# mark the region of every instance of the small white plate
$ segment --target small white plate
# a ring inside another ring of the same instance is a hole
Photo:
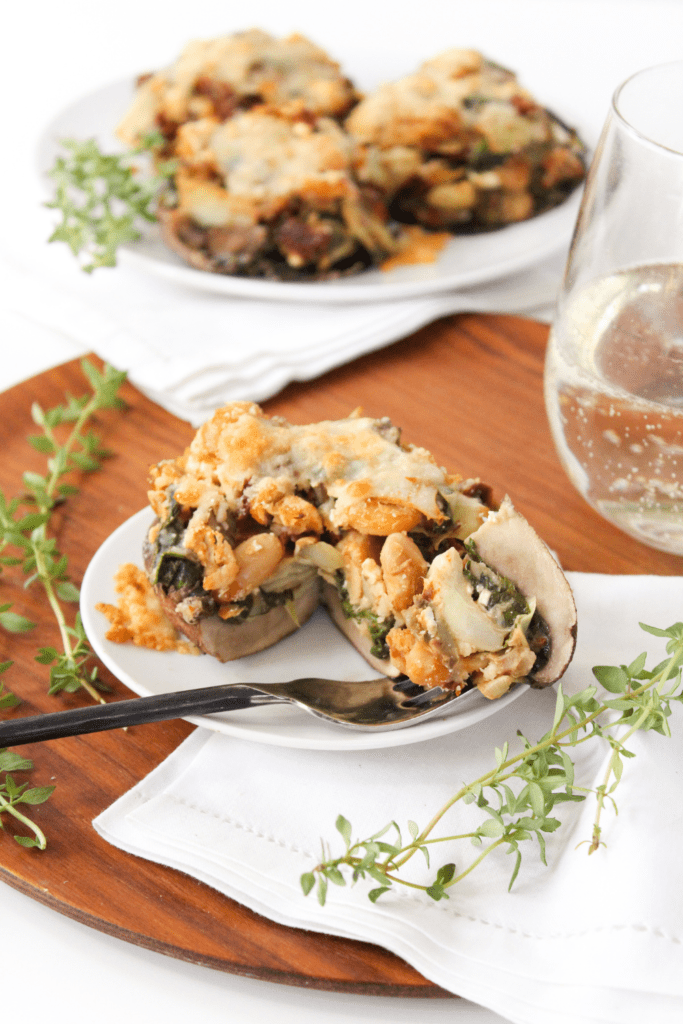
[[[113,576],[121,564],[130,562],[140,565],[143,538],[154,517],[148,507],[127,520],[105,541],[88,565],[81,591],[81,616],[93,651],[118,679],[140,696],[231,683],[281,681],[301,677],[329,677],[362,680],[376,675],[320,608],[305,626],[270,649],[224,665],[211,657],[156,652],[127,644],[116,644],[105,639],[109,623],[95,607],[99,602],[116,604]],[[352,730],[327,724],[292,705],[262,707],[207,716],[188,716],[188,721],[218,732],[276,746],[330,750],[356,750],[390,747],[424,741],[469,727],[505,707],[528,690],[522,684],[497,700],[489,701],[475,690],[467,693],[449,706],[449,713],[403,729],[377,733]]]
[[[214,293],[248,298],[311,303],[338,303],[380,301],[429,295],[479,285],[527,268],[568,246],[578,211],[582,189],[578,187],[561,206],[524,222],[482,234],[453,237],[435,263],[400,267],[388,272],[372,270],[339,281],[306,283],[261,281],[191,269],[162,243],[157,226],[146,226],[142,239],[122,246],[119,252],[122,263],[163,277],[181,285]],[[60,140],[67,138],[96,139],[105,152],[122,152],[122,144],[115,139],[115,128],[132,98],[133,89],[131,81],[118,81],[86,95],[60,113],[45,130],[37,149],[38,169],[51,191],[52,185],[47,173],[61,152]]]

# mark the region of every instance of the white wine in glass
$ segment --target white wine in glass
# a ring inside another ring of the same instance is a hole
[[[683,555],[683,61],[644,70],[628,79],[616,92],[589,173],[547,351],[545,378],[545,398],[551,429],[563,466],[577,489],[596,510],[622,530],[652,547]]]

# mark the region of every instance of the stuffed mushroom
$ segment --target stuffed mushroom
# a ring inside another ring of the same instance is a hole
[[[148,578],[173,625],[200,650],[225,662],[268,647],[303,624],[319,604],[326,606],[334,621],[374,669],[390,676],[404,675],[423,688],[438,685],[459,694],[474,687],[493,699],[523,680],[540,687],[559,679],[572,657],[576,632],[576,612],[569,585],[551,553],[507,498],[495,510],[488,486],[446,472],[425,449],[401,443],[400,431],[388,420],[365,417],[358,412],[345,419],[300,426],[267,415],[255,404],[238,401],[218,411],[198,432],[184,455],[152,467],[150,501],[157,517],[144,542],[144,563]]]
[[[352,147],[347,135],[332,118],[285,113],[268,106],[237,114],[222,124],[210,117],[179,127],[175,147],[182,158],[172,184],[157,212],[164,242],[195,268],[219,273],[279,280],[317,280],[343,276],[371,266],[400,250],[399,232],[390,226],[388,212],[380,200],[354,179],[351,170]]]
[[[355,167],[359,182],[376,188],[397,220],[455,233],[493,229],[530,218],[563,202],[585,177],[585,148],[576,133],[538,103],[511,72],[473,50],[451,49],[424,63],[415,73],[380,87],[353,108],[344,125],[355,142]]]

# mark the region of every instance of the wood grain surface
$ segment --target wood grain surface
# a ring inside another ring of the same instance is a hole
[[[172,956],[236,974],[321,989],[402,996],[448,996],[391,953],[372,945],[278,926],[181,873],[132,857],[103,842],[91,826],[91,819],[158,765],[193,729],[186,722],[169,722],[20,748],[36,762],[32,785],[57,784],[53,798],[33,812],[50,839],[46,852],[20,849],[8,832],[0,832],[0,879],[60,912],[117,937]],[[310,382],[293,384],[264,406],[298,424],[343,416],[359,405],[370,416],[388,416],[403,429],[403,439],[426,446],[445,467],[490,482],[498,499],[508,492],[517,507],[556,551],[566,569],[615,573],[681,574],[683,560],[649,549],[622,534],[591,510],[572,488],[557,459],[547,427],[542,398],[542,369],[547,327],[513,317],[458,316],[442,319],[404,340]],[[191,438],[193,430],[126,386],[127,412],[103,414],[94,427],[114,453],[100,472],[75,480],[80,490],[54,517],[58,546],[68,555],[72,579],[79,584],[90,558],[112,530],[145,504],[148,465],[179,453]],[[0,659],[15,661],[4,681],[24,702],[13,714],[29,714],[83,705],[86,695],[47,696],[48,670],[34,662],[36,647],[59,643],[39,589],[24,590],[22,577],[13,569],[2,574],[0,601],[40,623],[33,632],[15,637],[0,631]],[[44,468],[43,458],[29,447],[25,437],[35,431],[29,413],[34,400],[46,408],[61,401],[65,391],[78,395],[88,390],[77,361],[51,370],[0,395],[0,486],[7,496],[20,493],[22,471]],[[110,700],[131,694],[102,668],[102,677],[113,686]]]

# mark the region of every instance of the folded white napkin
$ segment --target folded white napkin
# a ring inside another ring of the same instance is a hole
[[[559,286],[567,249],[560,244],[559,252],[528,270],[469,290],[396,301],[349,303],[303,303],[251,300],[191,289],[126,265],[84,275],[64,247],[46,246],[29,257],[16,252],[0,257],[0,325],[8,339],[22,326],[21,337],[30,338],[30,330],[50,330],[91,350],[127,374],[136,387],[167,410],[197,426],[222,404],[239,399],[262,401],[281,390],[290,380],[309,380],[334,367],[402,338],[444,314],[461,311],[516,313],[548,319]]]
[[[552,721],[556,690],[530,691],[483,722],[430,741],[372,750],[310,750],[271,746],[198,728],[165,762],[96,819],[93,826],[109,842],[139,856],[177,868],[279,923],[374,942],[397,953],[432,981],[519,1024],[573,1024],[591,1022],[678,1024],[683,1017],[683,890],[680,867],[681,826],[680,767],[683,762],[683,715],[677,706],[672,717],[672,739],[646,732],[629,742],[637,757],[628,761],[617,793],[618,817],[608,808],[603,818],[605,846],[589,858],[582,842],[590,837],[595,801],[559,806],[563,828],[547,836],[548,866],[543,866],[530,842],[512,893],[507,891],[513,858],[496,853],[437,904],[418,890],[397,887],[373,905],[366,896],[375,881],[342,888],[330,884],[326,906],[302,894],[298,877],[319,862],[321,837],[340,855],[343,843],[333,824],[340,813],[352,822],[354,838],[365,838],[394,818],[406,836],[409,818],[423,826],[457,788],[493,765],[493,750],[521,730],[530,740],[541,737]],[[569,573],[579,612],[579,638],[575,658],[562,682],[566,692],[593,683],[592,665],[628,663],[644,649],[655,664],[665,656],[662,642],[638,629],[639,620],[663,628],[682,617],[683,577],[622,577]],[[601,782],[609,752],[599,741],[574,749],[578,785],[595,786]],[[443,836],[480,822],[481,811],[466,806],[450,812],[439,827]],[[445,845],[432,847],[432,867],[472,854]],[[427,878],[422,857],[410,861],[412,878]]]

